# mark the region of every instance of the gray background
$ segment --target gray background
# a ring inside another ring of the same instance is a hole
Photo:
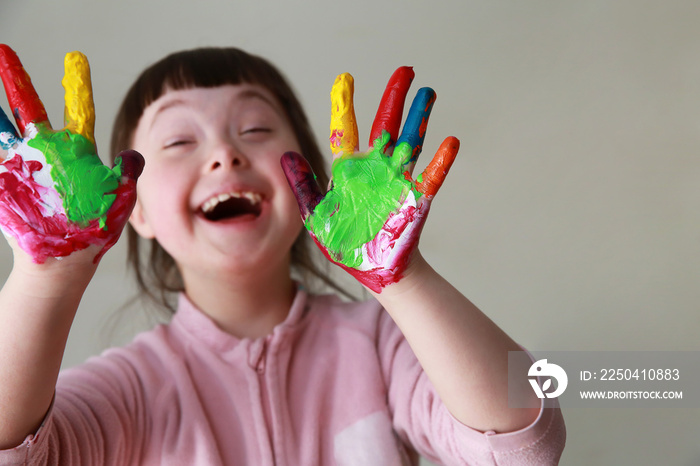
[[[206,45],[235,45],[269,58],[283,69],[298,91],[324,147],[328,131],[330,86],[338,73],[348,71],[356,77],[356,108],[364,140],[386,79],[398,65],[414,65],[417,75],[413,86],[430,85],[439,93],[424,152],[435,150],[444,136],[456,135],[463,141],[460,156],[435,202],[420,245],[428,260],[521,344],[534,350],[699,350],[700,245],[700,4],[696,1],[519,1],[435,0],[431,2],[358,0],[352,2],[236,0],[17,1],[0,1],[1,40],[18,51],[55,123],[62,121],[62,56],[75,48],[87,54],[92,64],[100,150],[105,155],[112,117],[124,91],[142,68],[170,51]],[[569,439],[561,463],[565,465],[688,465],[700,463],[700,409],[570,409],[565,411]],[[140,310],[118,310],[134,290],[124,268],[124,245],[122,241],[105,258],[84,299],[68,344],[64,366],[74,365],[109,345],[127,340],[144,324]],[[8,275],[12,258],[5,244],[0,245],[0,278]]]

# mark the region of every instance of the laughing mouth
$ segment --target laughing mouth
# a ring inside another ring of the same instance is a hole
[[[262,209],[261,205],[262,197],[260,194],[252,192],[228,192],[216,195],[208,199],[202,206],[200,210],[205,219],[212,221],[216,221],[236,218],[247,215],[259,216]]]

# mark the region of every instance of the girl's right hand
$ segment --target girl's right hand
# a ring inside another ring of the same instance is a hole
[[[31,81],[14,51],[6,45],[0,45],[0,73],[12,112],[19,128],[18,133],[0,108],[0,148],[7,153],[0,152],[0,228],[17,255],[17,246],[36,263],[43,263],[50,257],[60,258],[87,248],[95,254],[92,260],[95,264],[107,250],[116,243],[127,221],[136,200],[136,181],[142,170],[144,162],[142,156],[134,151],[124,151],[117,159],[114,167],[110,169],[102,164],[97,154],[94,138],[94,110],[89,67],[86,57],[77,51],[66,55],[63,85],[65,89],[65,128],[55,131],[51,127],[44,107],[32,85]]]

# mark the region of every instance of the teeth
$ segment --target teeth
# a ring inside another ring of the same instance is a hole
[[[231,198],[245,198],[254,205],[260,203],[261,199],[260,194],[251,192],[230,192],[228,193],[224,193],[214,196],[205,202],[202,207],[202,211],[206,213],[210,212],[221,202],[226,201]]]

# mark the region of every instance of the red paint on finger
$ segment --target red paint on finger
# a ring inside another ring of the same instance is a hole
[[[421,124],[419,128],[419,136],[422,138],[424,138],[427,131],[428,120],[427,118],[423,118],[421,122]]]
[[[404,66],[397,69],[391,77],[384,91],[370,134],[369,143],[371,147],[377,139],[381,136],[383,131],[387,131],[391,136],[391,141],[396,141],[399,132],[405,100],[407,93],[415,74],[412,68]]]
[[[24,134],[26,125],[32,122],[36,123],[40,122],[49,121],[43,104],[39,98],[33,86],[30,78],[21,63],[15,52],[8,45],[0,44],[0,77],[3,82],[8,100],[14,117],[21,133]]]

